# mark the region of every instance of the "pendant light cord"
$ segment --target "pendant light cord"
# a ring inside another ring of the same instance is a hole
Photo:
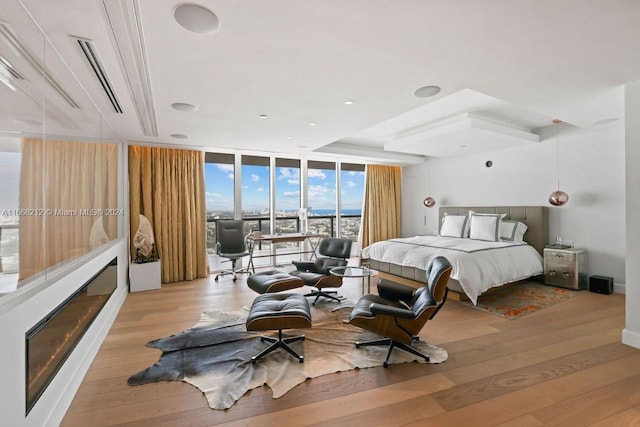
[[[560,190],[560,186],[559,181],[560,183],[560,176],[559,178],[560,173],[560,169],[559,148],[559,123],[557,123],[556,126],[556,130],[557,160],[557,189]]]

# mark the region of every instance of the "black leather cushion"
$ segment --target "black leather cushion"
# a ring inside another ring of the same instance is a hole
[[[406,309],[407,307],[401,303],[385,299],[377,295],[371,294],[366,294],[359,299],[351,313],[350,318],[352,319],[356,317],[374,317],[370,307],[372,303],[387,305],[393,307],[401,308]]]
[[[444,297],[446,286],[442,286],[441,289],[437,290],[434,289],[439,280],[441,275],[448,269],[452,267],[450,263],[445,257],[439,256],[432,259],[427,268],[426,273],[427,282],[429,287],[430,293],[434,294],[433,297],[436,303],[440,303]]]
[[[276,293],[259,295],[254,301],[250,310],[246,323],[247,330],[277,330],[299,328],[311,328],[311,313],[309,303],[303,295],[297,294]]]
[[[377,286],[378,294],[385,299],[396,301],[401,301],[409,306],[413,302],[416,288],[401,284],[385,279],[379,279]]]
[[[322,239],[319,244],[318,249],[318,253],[325,256],[336,258],[349,258],[352,244],[352,241],[349,239],[333,238],[328,237]]]
[[[253,290],[261,294],[276,292],[302,287],[304,283],[302,279],[280,271],[272,270],[273,271],[262,272],[251,275],[247,280],[248,286]]]

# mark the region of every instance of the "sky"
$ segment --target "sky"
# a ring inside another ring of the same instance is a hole
[[[217,211],[233,211],[233,198],[234,166],[230,164],[221,164],[205,163],[206,196],[207,209]],[[242,165],[242,202],[243,210],[261,211],[269,207],[269,166]],[[309,206],[314,210],[336,210],[336,171],[325,169],[308,169],[308,192]],[[300,206],[300,168],[277,167],[275,183],[276,211],[286,210],[290,211],[297,210]],[[364,187],[364,172],[342,171],[341,186],[342,210],[351,209],[361,210]]]

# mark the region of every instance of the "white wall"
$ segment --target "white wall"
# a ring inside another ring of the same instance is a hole
[[[614,277],[617,292],[624,291],[620,285],[625,284],[625,180],[624,171],[625,161],[624,126],[622,120],[612,124],[599,126],[589,132],[566,124],[560,125],[560,186],[570,197],[569,203],[559,209],[548,204],[548,196],[557,188],[556,145],[554,126],[545,127],[540,143],[482,154],[444,158],[429,158],[428,163],[403,168],[403,221],[402,232],[404,236],[437,233],[438,206],[451,206],[545,205],[550,207],[550,240],[559,235],[575,241],[575,245],[588,251],[588,273]],[[421,202],[427,195],[427,175],[432,176],[431,194],[437,201],[436,208],[427,209]],[[489,159],[494,163],[490,169],[484,165]]]
[[[638,119],[640,115],[640,81],[626,85],[625,92],[626,130],[626,141],[625,145],[626,159],[626,251],[629,262],[626,263],[626,324],[622,336],[622,342],[640,349],[640,313],[638,309],[640,302],[640,286],[638,286],[640,275],[640,215],[640,166],[640,123]]]
[[[0,317],[0,366],[0,410],[1,418],[0,425],[16,427],[25,426],[37,427],[59,425],[75,393],[114,320],[127,294],[127,270],[128,264],[127,239],[121,238],[109,244],[106,250],[91,253],[79,260],[84,261],[80,267],[71,262],[67,273],[44,284],[44,288],[28,298],[8,308],[4,305]],[[116,256],[118,257],[118,287],[105,306],[35,405],[25,417],[25,333],[46,315],[54,309]]]

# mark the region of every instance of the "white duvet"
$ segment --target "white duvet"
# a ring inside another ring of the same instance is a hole
[[[441,255],[447,258],[453,267],[451,278],[457,280],[468,297],[475,305],[478,296],[489,288],[524,279],[543,272],[543,261],[539,253],[531,246],[525,243],[501,242],[489,242],[469,239],[433,236],[418,236],[409,238],[392,239],[375,243],[363,249],[361,258],[369,258],[388,263],[425,269],[433,257]]]

